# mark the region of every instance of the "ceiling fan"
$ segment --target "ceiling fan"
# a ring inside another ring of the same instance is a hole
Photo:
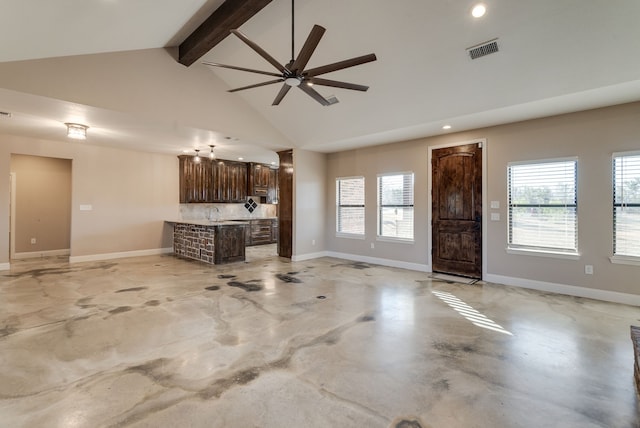
[[[279,73],[258,70],[235,66],[208,62],[202,62],[206,65],[231,69],[277,77],[277,79],[229,90],[228,92],[234,92],[279,83],[284,83],[271,105],[278,105],[292,87],[297,87],[324,106],[335,104],[336,100],[332,102],[313,89],[312,85],[319,85],[361,91],[368,91],[368,86],[326,79],[318,77],[324,74],[374,61],[378,58],[373,53],[310,69],[305,68],[326,30],[322,26],[314,25],[296,59],[295,57],[294,42],[294,0],[292,0],[291,41],[291,60],[286,64],[281,64],[258,45],[236,29],[230,31],[277,69]]]

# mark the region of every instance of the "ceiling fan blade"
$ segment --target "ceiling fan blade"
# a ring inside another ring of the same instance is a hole
[[[276,79],[278,80],[274,80],[251,85],[243,87],[232,89],[227,92],[235,92],[247,89],[255,88],[259,87],[273,84],[278,83],[280,83],[284,80],[280,79]]]
[[[283,84],[283,85],[273,102],[272,106],[280,105],[279,104],[287,93],[291,87],[292,86],[286,85],[288,84]]]
[[[327,86],[339,88],[355,90],[360,91],[366,91],[370,88],[367,86],[344,82],[319,78],[311,78],[306,80],[312,83],[323,86]]]
[[[306,84],[302,84],[298,86],[302,91],[306,93],[318,102],[324,106],[328,106],[332,104],[327,100],[320,94],[316,91],[307,85]]]
[[[203,62],[202,64],[210,66],[212,66],[237,70],[254,73],[278,77],[280,77],[283,75],[276,73],[269,72],[258,70],[250,69],[242,67],[227,65],[216,63],[207,62]]]
[[[314,25],[311,31],[300,52],[294,62],[292,66],[290,71],[295,72],[302,71],[307,64],[311,56],[315,50],[319,43],[322,37],[326,30],[324,27],[318,25]]]
[[[369,54],[350,59],[307,70],[302,74],[306,77],[312,77],[331,72],[355,66],[377,60],[375,54]]]
[[[283,74],[286,73],[286,69],[276,60],[271,56],[263,49],[255,43],[249,39],[241,32],[237,30],[229,30],[234,34],[261,56],[270,63]]]

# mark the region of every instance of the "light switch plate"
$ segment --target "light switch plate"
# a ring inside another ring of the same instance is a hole
[[[500,213],[491,213],[490,217],[491,219],[491,221],[499,221],[500,219]]]
[[[499,209],[500,207],[500,202],[498,201],[491,201],[490,203],[491,209]]]
[[[81,204],[80,207],[80,211],[92,211],[92,205],[88,204]]]

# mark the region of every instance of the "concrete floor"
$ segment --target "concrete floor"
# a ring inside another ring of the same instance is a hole
[[[467,285],[431,279],[428,274],[327,258],[295,263],[269,255],[264,248],[248,255],[249,261],[216,267],[163,255],[68,265],[64,260],[14,261],[11,271],[0,272],[0,427],[425,427],[639,427],[638,397],[633,384],[633,358],[628,326],[640,323],[639,308],[488,284]]]

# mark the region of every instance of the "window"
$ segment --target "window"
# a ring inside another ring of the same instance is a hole
[[[508,204],[509,208],[508,237],[509,249],[518,249],[557,253],[570,253],[577,254],[577,159],[508,164]]]
[[[414,173],[399,173],[390,175],[378,175],[378,236],[381,237],[405,240],[414,240]]]
[[[614,240],[613,251],[614,256],[640,257],[640,153],[632,154],[614,154],[613,161],[613,222],[614,230],[613,236]]]
[[[365,228],[365,208],[364,185],[364,177],[354,177],[350,178],[340,178],[336,179],[336,202],[337,206],[336,215],[337,215],[336,228],[338,234],[357,235],[362,235],[364,238]]]

